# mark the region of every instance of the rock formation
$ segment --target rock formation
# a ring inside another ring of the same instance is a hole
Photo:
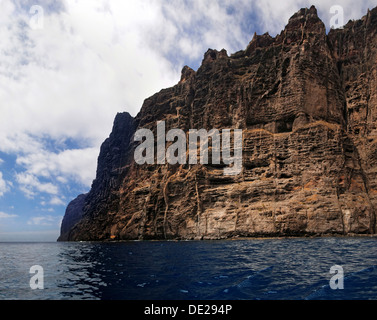
[[[236,237],[376,234],[377,184],[377,7],[361,19],[349,22],[343,29],[331,30],[327,35],[325,26],[318,16],[316,7],[301,9],[294,14],[283,31],[274,38],[267,34],[255,35],[246,49],[229,56],[226,51],[207,50],[200,68],[196,71],[184,66],[179,83],[146,99],[139,114],[134,118],[126,113],[117,115],[111,135],[103,144],[98,160],[97,176],[89,193],[73,201],[68,207],[62,226],[61,241],[93,240],[170,239],[218,239]],[[156,131],[156,121],[166,121],[166,130],[180,128],[186,132],[190,129],[243,129],[243,169],[241,174],[234,176],[224,176],[221,165],[137,165],[132,155],[139,142],[134,142],[134,132],[142,127]]]

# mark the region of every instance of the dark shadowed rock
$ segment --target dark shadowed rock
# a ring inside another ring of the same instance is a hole
[[[84,195],[79,195],[76,199],[70,202],[66,210],[65,215],[62,222],[61,229],[60,238],[59,236],[58,241],[66,241],[70,239],[70,232],[71,230],[75,225],[77,223],[82,219],[83,213],[83,209],[87,194],[82,194]]]

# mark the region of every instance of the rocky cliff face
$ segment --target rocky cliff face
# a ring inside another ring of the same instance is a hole
[[[343,29],[331,30],[327,36],[325,26],[318,16],[315,6],[295,13],[283,31],[274,38],[267,34],[256,35],[245,50],[229,56],[226,51],[208,50],[199,69],[195,72],[188,67],[183,68],[181,80],[176,86],[161,91],[145,101],[139,114],[134,118],[125,113],[117,115],[112,133],[102,146],[98,161],[97,177],[89,194],[72,202],[67,209],[67,218],[63,221],[61,240],[192,239],[217,239],[233,237],[376,234],[377,174],[377,8],[369,12],[361,20],[349,22]],[[137,129],[146,128],[156,131],[156,123],[161,120],[166,121],[166,130],[179,128],[187,132],[191,129],[243,129],[243,171],[237,176],[224,176],[222,165],[137,165],[132,157],[138,144],[133,138]]]

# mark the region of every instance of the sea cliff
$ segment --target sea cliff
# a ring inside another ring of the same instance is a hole
[[[358,20],[349,22],[341,29],[332,30],[328,33],[314,6],[300,10],[292,16],[284,30],[274,38],[268,34],[255,35],[245,50],[229,55],[224,49],[220,51],[209,49],[205,54],[201,65],[197,71],[184,66],[179,83],[146,99],[138,115],[134,118],[127,113],[121,113],[116,116],[112,133],[101,147],[96,177],[88,194],[80,196],[68,206],[59,241],[93,241],[151,239],[219,239],[235,237],[255,237],[376,234],[377,175],[377,7]],[[191,129],[243,129],[242,172],[233,176],[225,176],[221,165],[205,165],[135,164],[134,151],[138,144],[133,138],[138,129],[145,128],[155,131],[157,121],[165,121],[166,130],[178,128],[187,132]]]

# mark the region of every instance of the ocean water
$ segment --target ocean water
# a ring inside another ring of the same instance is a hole
[[[115,243],[0,243],[0,300],[170,300],[340,300],[375,300],[377,296],[377,238],[324,238],[322,239],[279,239],[202,242],[137,242]],[[329,281],[335,274],[330,274],[330,268],[336,265],[341,266],[344,272],[344,289],[332,290]],[[35,275],[30,273],[30,268],[36,265],[43,267],[43,289],[31,290],[30,279]]]

